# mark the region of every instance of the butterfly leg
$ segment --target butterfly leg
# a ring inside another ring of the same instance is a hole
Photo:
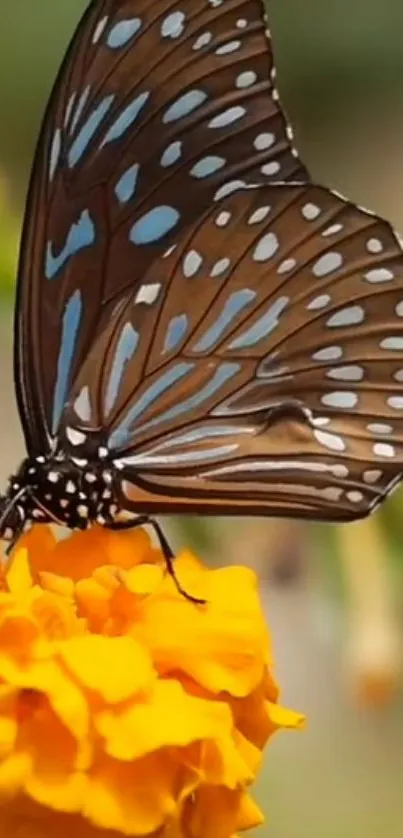
[[[185,597],[189,601],[195,604],[204,605],[206,600],[197,598],[186,592],[180,583],[176,574],[174,564],[174,554],[159,523],[146,515],[142,515],[130,520],[114,521],[108,524],[108,528],[116,531],[123,530],[132,529],[139,526],[148,525],[153,529],[157,537],[165,559],[167,572],[172,578],[179,593]]]

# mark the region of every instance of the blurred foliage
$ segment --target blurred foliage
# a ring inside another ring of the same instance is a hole
[[[12,294],[14,285],[17,259],[20,230],[20,219],[17,212],[12,212],[5,186],[5,182],[1,180],[1,171],[0,173],[0,293],[4,295]]]

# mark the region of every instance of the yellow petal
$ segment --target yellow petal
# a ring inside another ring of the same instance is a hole
[[[238,815],[241,805],[242,791],[230,791],[224,788],[204,786],[198,790],[195,796],[195,802],[184,810],[183,820],[189,827],[190,835],[195,838],[227,838],[237,831]]]
[[[92,792],[85,801],[84,814],[94,823],[104,829],[112,829],[131,835],[146,836],[160,828],[166,819],[174,813],[176,808],[175,794],[180,776],[180,767],[168,753],[163,757],[159,754],[146,757],[133,764],[126,765],[106,758],[93,769],[91,777],[91,786]]]
[[[88,707],[84,696],[77,685],[62,670],[54,660],[35,661],[28,667],[18,667],[11,661],[3,662],[3,675],[9,683],[21,690],[23,696],[33,693],[33,698],[46,696],[57,717],[76,739],[81,739],[88,733],[89,717]],[[28,714],[31,706],[28,701],[25,707]],[[34,710],[34,704],[32,704],[32,713]]]
[[[5,709],[1,701],[0,718],[0,761],[5,759],[8,756],[15,745],[17,737],[18,729],[17,722],[13,712],[14,706],[10,709],[8,716],[5,712]],[[15,705],[15,699],[11,704]]]
[[[59,645],[59,653],[67,668],[83,686],[98,693],[106,702],[115,703],[121,702],[149,688],[154,680],[154,670],[150,656],[146,649],[132,638],[128,637],[105,637],[94,635],[74,638]]]
[[[31,795],[32,783],[51,786],[57,784],[66,783],[75,770],[77,754],[77,745],[74,738],[53,712],[46,698],[38,694],[25,697],[25,704],[24,715],[21,721],[18,742],[18,750],[22,753],[28,754],[31,760],[31,770],[25,781],[27,791]]]
[[[206,785],[220,785],[229,789],[235,789],[242,785],[249,784],[254,778],[254,774],[240,752],[236,747],[235,742],[231,737],[226,736],[223,730],[222,738],[212,741],[203,741],[200,746],[192,746],[183,756],[183,761],[197,772],[201,782]]]
[[[156,553],[152,545],[150,537],[145,528],[133,528],[135,529],[119,531],[107,530],[103,536],[103,540],[107,557],[107,563],[117,566],[123,570],[127,570],[144,562],[152,561],[161,553]]]
[[[264,816],[261,810],[248,793],[244,792],[242,795],[239,803],[237,830],[243,831],[255,828],[263,824],[264,822]]]
[[[40,570],[53,570],[53,553],[56,543],[56,538],[50,527],[46,525],[35,525],[27,532],[22,535],[12,553],[11,559],[9,567],[13,566],[17,552],[21,549],[27,549],[29,556],[29,560],[31,571],[36,582],[36,576]]]
[[[264,676],[263,680],[251,694],[241,699],[232,699],[231,704],[237,729],[251,742],[261,750],[266,743],[269,737],[273,732],[273,724],[270,717],[269,708],[267,700],[267,695],[271,696],[271,703],[275,705],[278,694],[278,689],[272,680],[268,680],[267,676]]]
[[[290,728],[292,729],[304,727],[305,721],[305,717],[301,714],[285,708],[277,704],[274,704],[267,702],[269,718],[276,729],[282,729]]]
[[[151,593],[156,590],[161,583],[164,577],[164,572],[162,568],[156,565],[150,564],[144,564],[126,572],[121,570],[119,576],[127,590],[137,596],[143,596]]]
[[[74,592],[74,584],[72,580],[50,572],[40,572],[38,575],[39,581],[42,589],[58,595],[73,602]]]
[[[17,794],[23,786],[26,779],[29,775],[32,769],[32,758],[30,754],[23,752],[16,751],[6,759],[0,761],[0,794],[3,798],[11,797]]]
[[[53,771],[52,776],[48,776],[45,772],[32,774],[27,780],[25,784],[25,792],[35,801],[43,806],[47,806],[54,810],[69,813],[80,812],[83,808],[86,797],[90,791],[88,777],[83,773],[73,773],[70,775],[58,774]]]
[[[80,633],[80,626],[75,614],[75,612],[68,600],[49,592],[43,591],[39,588],[34,589],[31,607],[31,613],[42,633],[49,640],[56,641]]]
[[[33,581],[31,573],[29,556],[27,548],[19,547],[11,559],[7,567],[7,581],[10,592],[16,596],[20,596],[32,589]]]
[[[206,739],[219,739],[230,734],[232,727],[232,719],[230,710],[224,703],[205,700],[187,695],[179,683],[173,681],[156,681],[153,690],[142,700],[137,697],[136,702],[118,712],[105,710],[98,715],[96,723],[99,732],[105,740],[107,754],[123,761],[134,760],[167,746],[184,747],[193,742]]]
[[[0,659],[4,656],[12,657],[18,660],[25,660],[32,652],[34,644],[39,636],[39,629],[34,618],[29,615],[26,611],[15,608],[3,614],[0,618]]]
[[[172,590],[172,582],[164,582],[154,596],[145,600],[140,621],[133,624],[132,633],[142,641],[151,651],[160,673],[165,676],[171,672],[184,672],[211,692],[226,692],[236,696],[245,696],[262,680],[268,649],[268,640],[256,590],[255,575],[245,569],[228,568],[221,571],[211,571],[202,575],[209,578],[209,586],[201,593],[207,597],[208,606],[196,606]],[[181,565],[179,561],[175,566],[182,585],[193,594],[196,590],[181,572]]]
[[[107,564],[108,560],[101,528],[93,527],[87,532],[75,532],[69,537],[59,541],[55,546],[51,556],[51,560],[46,567],[41,566],[40,570],[47,570],[69,578],[76,581],[90,576],[97,567]]]
[[[97,633],[101,632],[110,615],[110,601],[111,597],[110,592],[93,577],[89,579],[83,579],[76,583],[76,595],[79,612],[88,622],[88,626],[90,630]]]
[[[248,766],[252,781],[256,775],[261,765],[262,757],[261,749],[256,746],[238,731],[235,731],[234,738],[238,752],[244,763]]]

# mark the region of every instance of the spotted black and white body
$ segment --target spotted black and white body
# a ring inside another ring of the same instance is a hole
[[[96,466],[66,459],[61,455],[47,459],[41,455],[31,460],[25,460],[17,473],[10,478],[8,491],[3,506],[11,505],[4,537],[12,541],[33,523],[57,523],[73,529],[87,529],[90,524],[96,522],[103,525],[113,525],[119,508],[113,470],[107,468],[101,458]]]
[[[16,314],[15,381],[28,458],[10,486],[0,519],[0,532],[9,539],[31,521],[55,521],[82,529],[95,521],[114,527],[126,513],[134,524],[161,513],[282,515],[343,522],[368,515],[400,480],[403,460],[403,256],[400,242],[388,223],[331,191],[313,184],[293,145],[292,134],[280,107],[268,29],[261,0],[142,0],[92,0],[75,34],[49,103],[35,159],[23,235]]]

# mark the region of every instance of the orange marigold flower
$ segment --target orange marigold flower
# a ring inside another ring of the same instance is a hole
[[[98,527],[57,542],[49,528],[36,526],[19,544],[3,574],[0,595],[0,820],[3,834],[33,838],[89,838],[106,829],[118,834],[164,838],[226,838],[262,822],[262,814],[247,793],[259,767],[263,748],[271,734],[280,728],[300,726],[303,718],[278,706],[278,690],[272,676],[269,639],[258,598],[254,573],[241,567],[207,571],[188,551],[177,557],[175,568],[186,591],[207,601],[197,606],[179,594],[172,579],[166,574],[164,560],[143,529],[119,534]]]

